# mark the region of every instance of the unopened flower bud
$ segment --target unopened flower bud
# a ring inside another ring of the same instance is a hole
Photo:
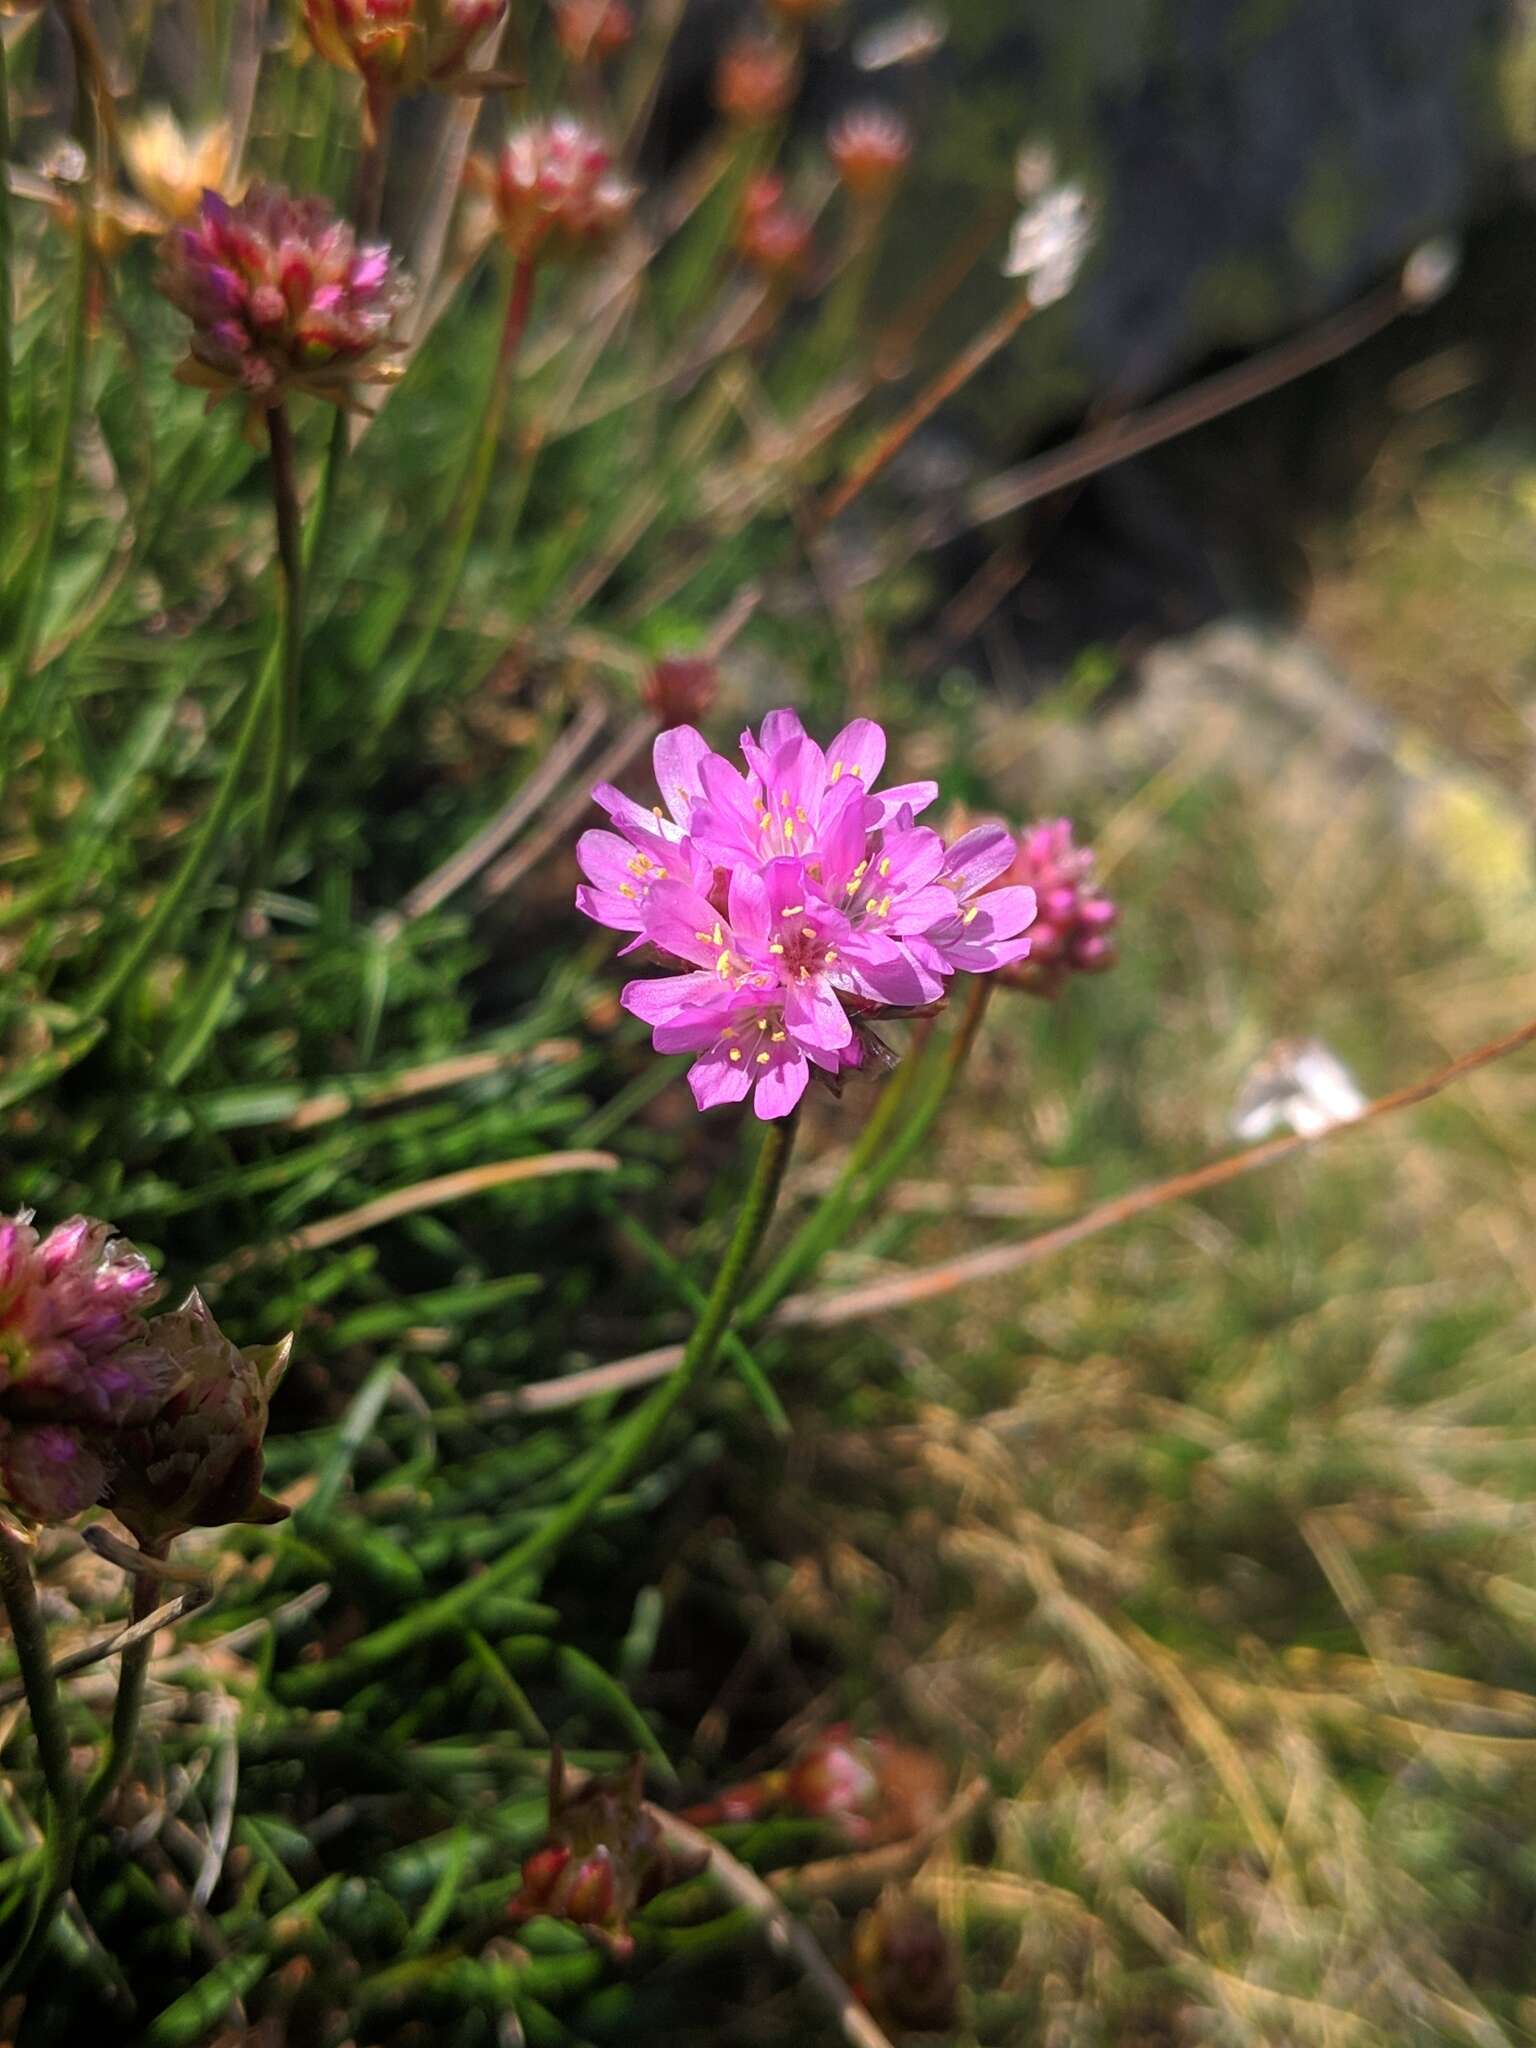
[[[521,1888],[508,1907],[509,1916],[520,1921],[540,1914],[563,1919],[581,1929],[619,1958],[627,1957],[635,1946],[628,1926],[631,1913],[661,1892],[699,1873],[704,1859],[687,1859],[670,1850],[654,1817],[646,1810],[642,1796],[643,1760],[637,1757],[628,1772],[589,1780],[579,1791],[567,1791],[562,1757],[558,1749],[551,1756],[548,1837],[523,1863]]]
[[[327,61],[359,74],[373,93],[391,97],[457,78],[476,41],[504,17],[508,0],[304,0],[305,23],[316,52]]]
[[[498,230],[514,257],[524,262],[554,258],[572,258],[603,246],[628,219],[636,196],[634,187],[617,173],[608,144],[577,120],[564,114],[527,123],[515,131],[493,163],[476,161],[470,175],[492,201]]]
[[[784,182],[777,174],[765,173],[752,178],[743,197],[736,238],[736,250],[741,261],[771,282],[783,283],[793,279],[804,269],[811,245],[812,225],[807,215],[786,200]]]
[[[744,128],[764,127],[778,121],[792,105],[798,81],[798,63],[792,51],[780,42],[750,32],[732,41],[721,55],[715,74],[713,94],[717,108],[731,124]]]
[[[707,657],[676,654],[662,657],[652,667],[641,688],[642,701],[665,729],[681,725],[697,725],[707,718],[718,696],[719,676],[717,665]]]
[[[960,1967],[954,1944],[929,1906],[892,1887],[858,1921],[852,1942],[856,1991],[877,2021],[890,2031],[950,2032],[959,2022]]]
[[[1002,978],[1011,985],[1048,998],[1058,995],[1072,973],[1100,973],[1115,964],[1116,951],[1108,934],[1119,918],[1116,904],[1093,888],[1093,850],[1076,845],[1070,820],[1060,819],[1038,823],[1021,835],[1013,864],[994,886],[1024,885],[1035,889],[1038,908],[1028,957],[1004,969]]]
[[[906,122],[892,110],[877,105],[848,111],[833,124],[827,139],[828,153],[846,190],[856,200],[870,204],[886,198],[908,165],[912,152],[912,136]]]
[[[557,39],[567,58],[576,63],[602,63],[618,55],[633,39],[635,26],[633,15],[624,0],[554,0],[554,26]]]
[[[243,393],[256,413],[299,391],[345,408],[358,406],[358,386],[389,381],[399,372],[390,360],[394,324],[406,294],[404,284],[386,245],[359,244],[351,228],[318,199],[295,199],[276,187],[254,186],[236,206],[206,191],[196,223],[175,229],[165,238],[157,284],[193,325],[189,353],[177,370],[179,380],[208,391],[210,405],[229,392]]]
[[[149,1421],[119,1433],[112,1499],[113,1510],[142,1542],[160,1542],[191,1528],[278,1521],[288,1510],[262,1493],[268,1405],[289,1363],[291,1335],[272,1345],[239,1350],[223,1333],[195,1290],[176,1311],[153,1318],[148,1327],[149,1342],[168,1363],[170,1390]]]

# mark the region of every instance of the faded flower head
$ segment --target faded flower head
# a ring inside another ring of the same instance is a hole
[[[1023,209],[1014,226],[1003,268],[1004,276],[1026,280],[1032,301],[1038,308],[1053,304],[1068,295],[1090,250],[1094,231],[1094,209],[1083,186],[1073,181],[1054,183],[1055,160],[1048,148],[1027,144],[1019,153],[1016,163],[1016,185]]]
[[[192,1528],[281,1521],[289,1511],[261,1493],[269,1403],[290,1361],[292,1335],[272,1345],[238,1349],[223,1333],[196,1290],[175,1311],[153,1318],[148,1327],[149,1341],[166,1363],[169,1386],[153,1416],[120,1434],[111,1502],[114,1511],[140,1541],[162,1541]]]
[[[1102,972],[1113,965],[1117,954],[1109,934],[1118,920],[1117,906],[1093,887],[1093,850],[1076,845],[1071,821],[1061,818],[1036,824],[1022,835],[1016,857],[1003,881],[1030,887],[1039,905],[1028,959],[1011,966],[1003,978],[1013,985],[1047,997],[1056,996],[1072,973]]]
[[[743,195],[736,237],[736,251],[741,261],[767,280],[781,284],[798,276],[805,267],[812,240],[812,224],[806,213],[786,200],[784,180],[775,173],[761,173],[751,178]]]
[[[567,1790],[562,1753],[556,1748],[550,1757],[549,1824],[545,1841],[523,1863],[521,1889],[508,1906],[509,1916],[519,1921],[546,1914],[578,1926],[620,1960],[635,1948],[628,1921],[635,1911],[663,1891],[700,1873],[706,1858],[686,1859],[670,1848],[643,1801],[643,1759],[637,1756],[629,1771],[592,1779],[578,1790]]]
[[[0,1494],[27,1515],[41,1521],[64,1520],[100,1500],[110,1473],[100,1438],[152,1414],[171,1376],[144,1323],[144,1312],[158,1295],[160,1285],[144,1257],[105,1222],[76,1216],[40,1238],[27,1211],[0,1223]]]
[[[293,198],[278,187],[256,186],[235,206],[206,191],[197,223],[173,230],[165,239],[157,281],[163,293],[193,322],[189,354],[175,372],[180,380],[208,391],[210,405],[229,392],[240,392],[256,410],[278,404],[291,392],[302,392],[341,406],[356,406],[358,385],[391,381],[397,370],[389,361],[394,323],[405,296],[404,283],[385,244],[359,244],[351,228],[317,198]]]
[[[885,732],[872,721],[856,718],[823,751],[790,710],[778,710],[741,737],[744,771],[711,750],[697,729],[685,724],[659,734],[652,755],[663,804],[649,810],[606,784],[592,793],[616,829],[584,833],[576,851],[586,879],[577,906],[596,921],[633,935],[625,953],[649,946],[672,972],[625,986],[622,1004],[650,1025],[656,1050],[697,1054],[689,1079],[700,1108],[752,1098],[759,1118],[785,1116],[797,1105],[814,1067],[835,1085],[843,1071],[880,1055],[868,1019],[933,1007],[955,972],[987,973],[1027,957],[1036,901],[1028,886],[997,887],[1015,857],[1015,842],[1001,825],[979,826],[951,847],[915,818],[933,802],[937,785],[924,781],[876,791],[886,752]]]
[[[836,120],[827,134],[828,153],[846,190],[856,199],[867,203],[885,199],[906,168],[912,155],[912,135],[907,123],[895,111],[879,105],[851,109]]]
[[[647,675],[641,691],[644,704],[666,727],[695,723],[709,715],[718,696],[719,674],[716,663],[706,656],[674,654],[659,658]]]
[[[867,1737],[856,1736],[847,1724],[837,1724],[815,1737],[793,1759],[786,1774],[783,1804],[788,1811],[833,1822],[852,1845],[868,1846],[907,1838],[924,1830],[941,1812],[945,1794],[945,1772],[937,1757],[880,1733]]]
[[[508,0],[304,0],[305,22],[317,54],[338,67],[355,71],[373,91],[391,97],[458,78],[476,41],[504,17]]]
[[[231,169],[233,142],[231,125],[223,119],[197,131],[184,131],[170,110],[159,107],[137,120],[120,123],[120,144],[124,169],[137,192],[167,222],[186,221],[198,213],[205,190],[223,191]]]
[[[564,53],[572,62],[604,62],[618,55],[633,39],[635,28],[634,17],[624,0],[553,0],[555,35]]]
[[[799,68],[795,53],[782,42],[749,31],[733,40],[721,54],[714,77],[713,94],[716,107],[732,124],[745,128],[768,126],[786,114],[795,96]]]
[[[635,188],[616,171],[610,147],[584,124],[567,114],[526,123],[513,133],[492,165],[481,161],[472,166],[473,178],[492,200],[499,231],[514,257],[521,261],[569,258],[600,248],[626,222],[635,200]]]
[[[852,1958],[856,1993],[881,2025],[894,2031],[949,2032],[957,2025],[961,1974],[955,1945],[930,1907],[895,1887],[888,1887],[876,1905],[861,1915],[854,1932]]]

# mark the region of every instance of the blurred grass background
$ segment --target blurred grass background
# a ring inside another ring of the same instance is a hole
[[[607,744],[645,736],[637,688],[654,656],[730,634],[712,737],[781,700],[828,722],[861,690],[898,733],[903,773],[939,775],[947,802],[1078,817],[1124,910],[1122,966],[1050,1007],[1001,996],[939,1137],[820,1279],[837,1286],[1025,1232],[1226,1148],[1242,1078],[1278,1037],[1321,1036],[1373,1096],[1536,1013],[1528,862],[1530,431],[1436,334],[1376,453],[1352,520],[1309,535],[1311,624],[1222,625],[1129,667],[1118,644],[1023,692],[1006,653],[914,677],[901,656],[942,593],[931,557],[850,592],[803,543],[805,494],[843,471],[861,437],[821,430],[817,316],[802,308],[771,348],[696,352],[711,326],[686,287],[712,264],[686,239],[602,315],[612,277],[580,278],[544,299],[466,580],[415,669],[427,572],[470,446],[499,311],[477,268],[349,464],[310,615],[300,775],[270,887],[242,906],[233,857],[201,874],[178,930],[136,961],[138,936],[207,814],[268,629],[270,549],[260,459],[168,379],[178,324],[149,290],[146,240],[81,266],[78,188],[46,170],[69,109],[53,17],[13,41],[17,155],[52,197],[16,204],[16,369],[7,631],[35,639],[0,826],[5,1203],[108,1214],[249,1342],[300,1330],[269,1457],[293,1521],[208,1547],[216,1603],[161,1646],[138,1808],[91,1845],[47,1972],[6,2028],[26,2048],[108,2023],[157,2043],[813,2042],[825,2022],[702,1881],[642,1915],[640,1962],[618,1973],[568,1929],[505,1923],[521,1858],[541,1836],[549,1737],[598,1766],[643,1748],[666,1803],[778,1759],[807,1731],[844,1717],[929,1744],[988,1798],[913,1877],[962,1948],[968,1992],[959,2040],[981,2044],[1517,2043],[1535,2037],[1531,1764],[1535,1754],[1530,1060],[1493,1068],[1432,1105],[1010,1279],[831,1333],[766,1336],[757,1349],[792,1424],[783,1440],[728,1374],[658,1465],[603,1508],[542,1587],[496,1592],[361,1680],[326,1666],[504,1553],[576,1485],[614,1410],[519,1413],[517,1390],[686,1331],[671,1255],[707,1280],[735,1199],[733,1146],[617,1012],[615,968],[569,912],[575,820],[542,843],[552,800],[524,828],[522,872],[409,917],[410,895],[585,722],[584,775]],[[269,172],[343,196],[351,179],[350,82],[280,47],[263,68],[251,150]],[[66,1532],[46,1552],[45,1597],[63,1649],[123,1610],[120,1576]],[[857,1092],[812,1117],[790,1191],[793,1215],[823,1185],[869,1100]],[[857,1868],[786,1894],[836,1957],[869,1884]],[[837,1849],[824,1832],[780,1821],[736,1833],[737,1853],[780,1874]],[[35,1806],[25,1726],[10,1708],[0,1828],[24,1844]],[[97,1740],[111,1699],[104,1666],[74,1684],[79,1741]],[[596,1148],[613,1170],[517,1180],[516,1163]],[[305,477],[318,473],[330,421],[303,419]],[[150,9],[121,9],[128,53],[149,49]],[[188,7],[189,32],[224,35],[236,14]],[[59,366],[83,309],[78,396]],[[399,171],[389,219],[420,226]]]

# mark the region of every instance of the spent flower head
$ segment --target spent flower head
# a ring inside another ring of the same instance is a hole
[[[509,1917],[519,1921],[544,1914],[574,1924],[621,1960],[635,1947],[628,1921],[634,1912],[661,1892],[699,1873],[708,1857],[683,1857],[670,1847],[643,1800],[643,1760],[637,1756],[628,1771],[589,1779],[579,1790],[567,1787],[562,1754],[557,1747],[550,1756],[549,1819],[545,1840],[522,1863],[522,1886],[508,1906]]]
[[[229,122],[223,119],[198,130],[184,130],[169,109],[155,108],[138,119],[120,122],[120,146],[124,169],[137,192],[167,222],[187,221],[199,212],[205,190],[223,192],[232,169],[233,135]]]
[[[810,216],[787,200],[784,180],[775,173],[759,173],[750,180],[743,195],[736,235],[736,251],[741,261],[768,281],[781,284],[796,278],[804,270],[810,251],[813,230]]]
[[[292,1346],[291,1334],[272,1345],[239,1349],[225,1336],[195,1289],[177,1310],[151,1319],[147,1336],[169,1371],[167,1391],[151,1417],[119,1436],[111,1505],[140,1541],[160,1543],[191,1528],[280,1521],[289,1511],[263,1494],[264,1446],[270,1400],[287,1368]]]
[[[573,116],[558,114],[546,119],[528,121],[512,133],[493,163],[478,159],[471,169],[472,178],[491,199],[499,232],[514,257],[522,262],[575,257],[602,247],[627,221],[636,196],[635,188],[616,170],[609,144]]]
[[[1071,820],[1057,819],[1034,824],[1021,835],[1016,856],[998,885],[1025,885],[1034,891],[1038,907],[1028,959],[1012,965],[1002,978],[1012,985],[1049,998],[1058,994],[1072,974],[1102,972],[1115,964],[1116,950],[1109,934],[1118,921],[1118,907],[1095,887],[1093,876],[1096,857],[1091,849],[1077,845]]]
[[[781,1117],[796,1107],[814,1067],[835,1085],[844,1069],[861,1066],[870,1052],[869,1019],[936,1005],[955,971],[989,972],[1027,957],[1036,902],[1029,887],[995,887],[1014,858],[1014,841],[1001,826],[979,827],[952,848],[915,820],[937,795],[932,782],[876,790],[886,751],[885,733],[873,720],[855,719],[822,751],[792,711],[780,710],[741,737],[744,770],[714,753],[696,729],[685,724],[659,734],[652,754],[663,803],[650,811],[607,784],[592,792],[616,829],[587,831],[576,848],[586,880],[577,905],[598,922],[634,935],[626,952],[649,946],[673,971],[660,978],[631,981],[621,995],[625,1007],[651,1025],[657,1051],[695,1053],[689,1081],[701,1109],[751,1096],[759,1118]]]
[[[873,105],[848,110],[834,122],[827,136],[827,151],[842,183],[853,199],[866,203],[885,200],[905,170],[912,156],[912,132],[900,115],[885,106]]]
[[[875,1906],[861,1915],[854,1932],[852,1954],[856,1992],[881,2025],[899,2033],[907,2030],[948,2034],[958,2025],[961,1970],[955,1944],[928,1904],[893,1886],[887,1888]]]
[[[32,1519],[56,1522],[77,1513],[101,1499],[110,1475],[110,1441],[114,1433],[152,1415],[169,1382],[171,1370],[152,1341],[144,1313],[159,1294],[159,1283],[144,1257],[104,1221],[76,1216],[40,1237],[27,1210],[0,1223],[0,1495]]]
[[[205,191],[198,219],[166,236],[157,281],[162,291],[193,323],[189,353],[176,372],[180,380],[208,391],[210,405],[229,392],[243,394],[255,416],[297,391],[346,407],[357,407],[359,385],[393,381],[394,324],[407,292],[387,245],[359,243],[351,227],[318,198],[296,198],[277,187],[256,185],[236,205]]]
[[[719,670],[714,660],[702,655],[672,654],[657,659],[641,688],[642,700],[647,708],[667,727],[685,723],[693,724],[707,717],[713,708],[719,692]]]

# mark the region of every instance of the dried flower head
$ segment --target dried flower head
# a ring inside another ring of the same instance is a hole
[[[233,139],[230,124],[223,119],[197,131],[184,131],[169,109],[160,108],[119,126],[123,165],[136,191],[168,223],[188,220],[198,213],[205,190],[223,192],[231,170]]]
[[[798,61],[792,49],[780,41],[749,32],[733,40],[719,57],[713,85],[714,102],[723,116],[734,125],[745,128],[768,126],[780,119],[792,105],[798,81]]]
[[[864,1847],[907,1838],[926,1828],[942,1810],[946,1788],[944,1766],[931,1753],[900,1743],[883,1733],[860,1738],[845,1724],[834,1725],[811,1740],[793,1759],[785,1776],[784,1807],[805,1817],[831,1820],[850,1843]]]
[[[514,257],[523,262],[574,257],[601,247],[626,222],[635,200],[635,188],[616,171],[610,149],[604,141],[572,116],[561,114],[545,120],[529,121],[513,133],[492,165],[480,160],[471,167],[471,177],[492,200],[498,229]]]
[[[1072,973],[1102,972],[1113,965],[1117,954],[1109,934],[1119,917],[1116,905],[1093,888],[1093,850],[1076,845],[1071,821],[1060,819],[1038,823],[1023,834],[1015,860],[999,884],[1022,884],[1034,890],[1038,907],[1028,959],[1010,966],[1003,978],[1012,985],[1046,997],[1056,996]]]
[[[630,1915],[657,1895],[699,1873],[707,1859],[682,1857],[668,1845],[643,1801],[643,1759],[637,1756],[629,1771],[592,1779],[578,1790],[567,1790],[562,1753],[556,1748],[551,1755],[547,1838],[523,1863],[521,1889],[508,1906],[509,1917],[520,1921],[544,1914],[581,1928],[621,1960],[633,1952]]]
[[[736,251],[741,261],[769,281],[783,284],[802,274],[811,248],[812,226],[809,216],[786,200],[784,180],[775,173],[761,173],[751,179],[743,196],[736,237]]]
[[[207,191],[196,223],[174,230],[165,238],[157,281],[161,290],[193,323],[189,354],[177,368],[178,379],[208,391],[210,405],[230,391],[244,394],[255,414],[299,391],[341,406],[357,406],[359,385],[391,381],[398,371],[390,359],[394,324],[406,291],[387,245],[358,243],[352,229],[317,198],[293,198],[281,189],[257,185],[235,206]]]
[[[854,1932],[852,1955],[856,1993],[881,2025],[893,2031],[949,2032],[957,2026],[961,1973],[955,1945],[930,1907],[895,1887],[888,1887],[876,1905],[861,1915]]]
[[[848,110],[832,125],[827,138],[828,153],[843,185],[854,199],[868,203],[885,199],[906,169],[912,154],[912,134],[906,122],[892,110],[878,105]]]
[[[112,1434],[153,1414],[169,1381],[169,1369],[151,1339],[143,1314],[159,1293],[159,1283],[143,1256],[104,1222],[76,1216],[40,1238],[26,1210],[0,1224],[0,1497],[40,1522],[62,1520],[99,1501],[109,1480]]]
[[[697,722],[709,716],[718,695],[719,675],[717,664],[706,656],[675,654],[661,657],[651,669],[642,687],[642,699],[648,709],[667,727]]]
[[[373,93],[389,98],[435,84],[456,82],[476,41],[504,17],[508,0],[304,0],[305,21],[313,47],[325,61],[357,73]]]
[[[289,1511],[262,1493],[265,1437],[270,1400],[287,1368],[292,1346],[291,1335],[272,1345],[239,1349],[223,1334],[200,1295],[194,1290],[177,1310],[153,1318],[148,1327],[149,1342],[166,1362],[169,1388],[151,1418],[119,1435],[112,1509],[141,1542],[162,1542],[190,1528],[279,1521]]]
[[[1026,280],[1033,303],[1040,308],[1057,302],[1070,292],[1092,245],[1095,212],[1084,188],[1075,182],[1047,183],[1054,173],[1054,156],[1037,145],[1021,149],[1016,165],[1016,185],[1024,208],[1015,224],[1003,268],[1005,276]]]
[[[620,53],[633,39],[635,28],[634,17],[624,0],[553,0],[555,35],[562,49],[570,60],[577,63],[608,61]]]
[[[792,711],[778,710],[741,738],[746,773],[712,751],[697,729],[685,724],[659,734],[652,755],[664,808],[648,809],[607,784],[592,793],[617,829],[585,833],[576,850],[588,883],[577,894],[579,909],[660,955],[672,973],[626,985],[622,1004],[652,1026],[657,1051],[696,1053],[689,1079],[700,1108],[752,1098],[759,1117],[781,1117],[796,1107],[813,1067],[835,1083],[844,1069],[863,1065],[870,1050],[866,1019],[935,1005],[954,972],[987,973],[1026,957],[1036,902],[1028,887],[993,888],[1015,857],[1015,841],[1000,825],[979,826],[950,847],[915,818],[937,795],[931,781],[876,791],[887,748],[884,731],[869,719],[855,719],[822,751]]]

